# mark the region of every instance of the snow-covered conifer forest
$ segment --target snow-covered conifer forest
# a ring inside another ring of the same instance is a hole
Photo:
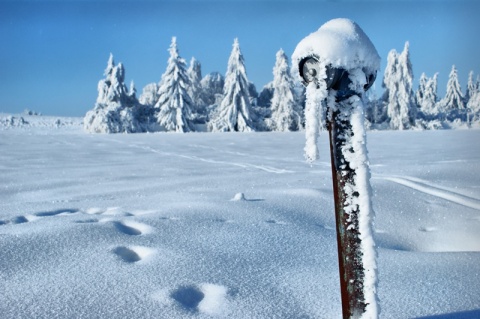
[[[104,73],[105,78],[99,81],[97,101],[93,109],[87,113],[84,119],[84,130],[94,133],[124,133],[167,131],[180,132],[203,131],[289,131],[302,130],[304,126],[304,111],[305,105],[304,88],[293,80],[287,56],[281,48],[277,53],[273,69],[273,80],[258,93],[254,84],[248,80],[246,63],[237,38],[234,41],[225,76],[216,71],[202,77],[201,62],[192,57],[188,68],[184,59],[180,56],[176,38],[172,38],[166,70],[158,82],[145,85],[139,99],[132,81],[128,90],[125,84],[125,68],[121,62],[116,66],[111,54]],[[438,73],[428,76],[421,72],[418,88],[413,87],[414,73],[409,51],[409,43],[406,42],[403,51],[399,53],[394,49],[389,52],[386,67],[382,74],[377,74],[377,81],[384,91],[379,98],[371,89],[364,96],[366,107],[365,113],[367,130],[419,130],[480,127],[480,74],[475,78],[472,70],[469,75],[468,81],[463,92],[454,64],[451,69],[444,98],[438,95],[437,85]]]

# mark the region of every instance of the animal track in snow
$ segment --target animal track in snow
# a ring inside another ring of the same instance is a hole
[[[141,223],[133,221],[124,221],[118,222],[114,222],[114,225],[117,230],[127,235],[140,235],[150,233],[152,232],[152,228],[148,225]]]
[[[129,263],[133,263],[140,262],[154,253],[154,251],[152,248],[141,246],[132,246],[128,247],[122,246],[120,246],[113,249],[113,253],[117,255],[123,261]]]

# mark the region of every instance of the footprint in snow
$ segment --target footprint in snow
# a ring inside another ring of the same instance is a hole
[[[36,217],[31,215],[30,215],[26,216],[18,216],[14,217],[9,220],[0,220],[0,226],[6,225],[9,224],[21,224],[29,222],[37,218]]]
[[[152,255],[155,251],[151,248],[142,246],[132,246],[130,247],[120,246],[113,249],[113,253],[117,255],[121,260],[127,263],[136,263],[141,261]]]
[[[61,215],[66,215],[76,213],[80,211],[77,209],[58,209],[56,210],[48,211],[44,211],[36,213],[35,216],[40,217],[47,217]]]
[[[120,222],[114,222],[114,226],[118,231],[127,235],[137,236],[138,235],[147,234],[152,232],[152,230],[151,226],[141,223],[133,221],[122,221]]]
[[[60,215],[66,215],[76,213],[80,211],[77,209],[57,209],[59,210],[45,211],[39,212],[32,215],[28,215],[24,216],[23,215],[14,217],[9,220],[0,220],[0,227],[1,225],[12,224],[21,224],[25,223],[39,219],[43,217],[48,217]]]
[[[18,216],[16,217],[11,220],[13,224],[20,224],[25,223],[29,221],[25,216]]]
[[[176,301],[179,306],[188,311],[204,313],[210,315],[224,314],[227,306],[227,295],[228,291],[227,287],[219,285],[205,283],[198,286],[195,285],[181,286],[174,290],[170,295],[171,298]]]
[[[201,301],[204,299],[205,295],[200,289],[194,286],[181,286],[171,293],[171,297],[176,301],[183,307],[188,310],[197,311],[197,308]]]

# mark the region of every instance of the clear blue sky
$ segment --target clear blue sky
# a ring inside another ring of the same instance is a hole
[[[451,67],[454,63],[459,71],[460,83],[464,92],[469,71],[473,70],[476,75],[480,73],[480,42],[478,36],[480,29],[480,1],[434,1],[384,1],[350,0],[338,1],[266,0],[260,1],[246,0],[214,1],[200,0],[178,1],[87,1],[73,0],[55,1],[0,1],[0,112],[19,113],[27,108],[48,115],[82,116],[93,107],[97,96],[97,83],[102,78],[110,52],[114,55],[115,61],[124,63],[126,71],[126,85],[133,79],[139,96],[145,84],[159,81],[166,67],[171,36],[176,36],[180,54],[188,63],[193,56],[201,62],[203,75],[216,70],[224,75],[234,38],[238,37],[245,60],[249,80],[255,83],[258,91],[273,78],[272,73],[276,53],[281,47],[290,57],[298,42],[330,19],[341,17],[352,19],[359,24],[375,45],[382,59],[382,68],[376,82],[377,92],[382,93],[381,82],[388,52],[394,48],[399,52],[403,49],[405,41],[409,40],[416,87],[422,71],[430,76],[439,71],[439,94],[443,96]]]

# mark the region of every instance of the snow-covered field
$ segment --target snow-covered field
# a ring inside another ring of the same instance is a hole
[[[326,132],[320,138],[321,160],[309,166],[303,158],[304,133],[176,133],[97,135],[86,134],[81,129],[81,120],[61,120],[59,125],[33,125],[0,129],[0,318],[341,318],[331,177]],[[480,130],[368,132],[368,146],[371,165],[379,265],[379,294],[382,318],[480,318]]]

